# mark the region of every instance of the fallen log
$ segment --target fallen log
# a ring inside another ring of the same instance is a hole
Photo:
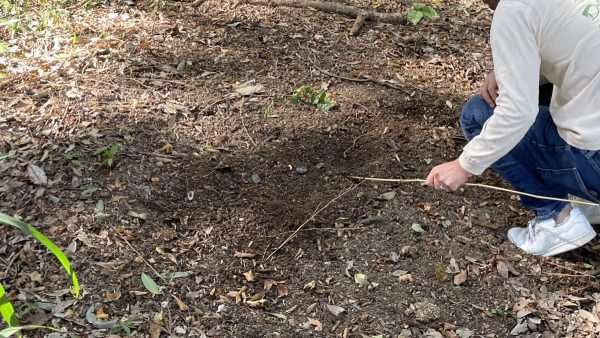
[[[406,16],[402,13],[384,13],[371,10],[366,10],[347,5],[340,3],[325,1],[303,0],[239,0],[237,4],[239,5],[243,4],[259,6],[276,7],[309,8],[328,13],[331,13],[356,19],[354,24],[350,32],[351,35],[357,35],[366,20],[385,23],[405,25],[407,21]],[[205,0],[196,0],[192,5],[196,7],[207,1]]]

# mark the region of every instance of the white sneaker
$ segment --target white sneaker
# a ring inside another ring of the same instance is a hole
[[[596,233],[584,215],[577,207],[573,207],[570,213],[570,218],[563,224],[558,227],[553,219],[539,222],[535,219],[529,222],[528,227],[524,228],[513,228],[508,231],[508,240],[524,251],[533,255],[552,256],[578,248],[584,245],[595,237]]]
[[[571,203],[572,207],[578,207],[588,220],[591,224],[600,224],[600,206],[595,206],[587,205],[576,203]],[[570,200],[589,202],[589,201],[583,199],[575,196],[570,196]]]

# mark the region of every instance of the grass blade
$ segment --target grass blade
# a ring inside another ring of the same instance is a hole
[[[17,318],[12,304],[8,299],[4,288],[2,284],[0,284],[0,314],[7,324],[11,327],[16,327],[21,326]]]
[[[64,253],[59,247],[30,225],[15,218],[0,212],[0,223],[11,225],[32,236],[54,254],[70,277],[72,282],[71,292],[75,297],[79,297],[80,291],[79,283],[76,275],[71,266],[70,262]]]
[[[56,328],[46,326],[34,325],[27,325],[25,326],[18,326],[6,328],[0,331],[0,338],[7,338],[13,335],[18,333],[23,330],[36,329],[46,329],[57,332],[65,332]]]

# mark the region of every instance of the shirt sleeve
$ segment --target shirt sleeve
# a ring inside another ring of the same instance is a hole
[[[499,89],[499,95],[496,101],[496,107],[493,114],[484,125],[480,134],[474,138],[464,147],[463,152],[459,158],[459,162],[464,169],[475,175],[479,175],[495,162],[512,150],[521,140],[535,121],[538,111],[538,99],[541,61],[539,43],[539,17],[531,7],[520,1],[501,1],[494,15],[491,31],[491,44],[495,74]]]

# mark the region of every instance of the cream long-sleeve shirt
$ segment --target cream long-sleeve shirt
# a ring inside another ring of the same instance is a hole
[[[495,75],[499,86],[499,92],[494,113],[484,125],[481,133],[466,145],[459,159],[461,166],[472,174],[478,175],[514,148],[525,135],[534,122],[538,113],[539,78],[544,78],[555,85],[550,108],[550,112],[559,134],[568,144],[581,149],[600,151],[600,0],[501,0],[494,14],[490,38]]]

